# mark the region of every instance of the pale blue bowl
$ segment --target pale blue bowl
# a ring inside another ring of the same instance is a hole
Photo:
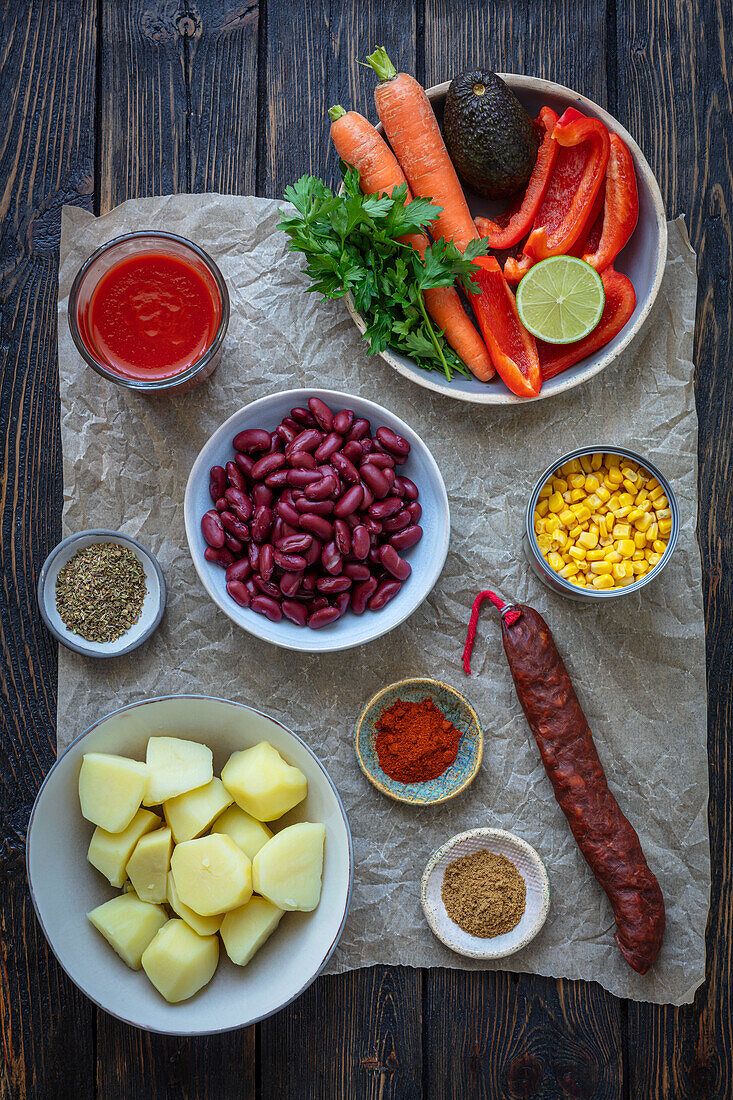
[[[355,750],[361,769],[369,780],[380,792],[397,801],[415,805],[432,805],[452,799],[468,787],[477,774],[483,756],[483,739],[482,728],[476,711],[464,696],[447,684],[427,677],[417,677],[403,680],[384,688],[369,701],[358,720],[355,732]],[[385,710],[399,699],[418,703],[429,697],[433,698],[435,704],[462,734],[456,759],[451,767],[434,779],[417,783],[401,783],[389,777],[380,766],[375,748],[376,724]]]

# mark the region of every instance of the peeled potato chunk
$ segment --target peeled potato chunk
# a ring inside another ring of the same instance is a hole
[[[171,828],[161,828],[146,834],[138,842],[127,864],[126,872],[140,900],[159,903],[165,902],[167,897],[167,880],[172,850]]]
[[[219,952],[219,943],[216,935],[201,937],[182,920],[173,918],[163,925],[142,955],[142,966],[151,982],[169,1003],[177,1003],[191,997],[210,981],[217,967]]]
[[[212,832],[223,833],[231,837],[247,856],[252,859],[259,850],[273,835],[272,831],[263,823],[252,817],[236,805],[232,805],[216,820],[212,828]]]
[[[233,801],[219,778],[215,777],[205,785],[167,800],[163,805],[164,814],[173,834],[174,840],[178,843],[193,839],[204,833],[211,824]]]
[[[279,832],[258,851],[253,861],[253,885],[256,893],[263,895],[276,906],[287,911],[299,910],[310,911],[316,908],[320,899],[325,835],[325,825],[305,822],[292,825]]]
[[[141,837],[150,832],[161,824],[161,819],[151,811],[140,808],[126,829],[118,833],[112,833],[97,827],[92,836],[87,854],[88,861],[108,879],[111,885],[118,888],[122,887],[126,877],[126,867],[134,849]]]
[[[243,906],[224,915],[220,931],[223,943],[230,959],[239,966],[245,966],[276,929],[284,912],[265,898],[254,896]]]
[[[147,781],[147,766],[141,762],[115,755],[99,753],[89,753],[84,755],[79,776],[79,794],[82,816],[109,832],[118,833],[127,827],[139,809],[146,791]]]
[[[250,748],[234,753],[223,768],[221,777],[225,786],[241,809],[261,821],[272,821],[281,817],[307,796],[307,779],[297,767],[287,764],[278,751],[268,743],[264,741]]]
[[[196,913],[181,902],[176,891],[173,876],[169,871],[167,882],[167,898],[168,904],[180,918],[184,920],[195,932],[202,936],[212,935],[219,931],[223,918],[222,914],[204,917]]]
[[[236,908],[248,901],[252,893],[252,863],[230,837],[217,833],[176,845],[173,852],[171,867],[176,892],[182,902],[201,916],[210,916]]]
[[[107,940],[127,966],[134,970],[141,969],[141,956],[158,931],[168,920],[167,914],[161,906],[143,901],[133,892],[127,892],[116,897],[90,911],[87,915],[89,920]]]
[[[213,759],[211,750],[203,744],[173,737],[161,736],[148,738],[146,760],[148,771],[148,787],[142,802],[146,806],[158,805],[181,794],[209,783],[213,775]]]

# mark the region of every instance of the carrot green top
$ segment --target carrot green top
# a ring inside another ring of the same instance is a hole
[[[347,113],[344,108],[340,105],[334,105],[328,109],[328,113],[332,121],[336,122],[335,121]]]
[[[372,54],[367,56],[366,60],[367,64],[371,66],[381,82],[387,81],[393,78],[397,75],[397,71],[383,47],[378,47]]]

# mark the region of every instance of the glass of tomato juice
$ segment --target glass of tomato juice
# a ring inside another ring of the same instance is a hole
[[[229,295],[219,268],[207,253],[191,241],[171,233],[153,230],[126,234],[110,240],[91,255],[76,274],[70,293],[68,308],[70,330],[78,351],[89,365],[102,376],[125,387],[144,392],[185,392],[203,382],[218,366],[229,319]]]

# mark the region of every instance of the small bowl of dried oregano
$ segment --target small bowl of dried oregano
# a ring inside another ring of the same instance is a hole
[[[507,831],[489,828],[476,828],[453,837],[432,854],[422,876],[421,901],[428,924],[436,937],[454,952],[475,959],[492,959],[506,957],[527,946],[543,926],[549,909],[550,891],[546,870],[536,851],[524,840]]]
[[[98,657],[114,657],[129,653],[149,638],[161,622],[166,602],[166,586],[162,571],[154,555],[134,539],[117,531],[96,529],[77,533],[61,541],[48,556],[41,569],[37,588],[39,608],[45,625],[64,646],[82,655]]]

